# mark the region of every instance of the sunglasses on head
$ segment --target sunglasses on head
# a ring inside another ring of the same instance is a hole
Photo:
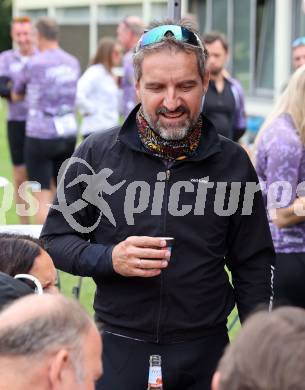
[[[297,38],[293,41],[292,46],[294,48],[295,48],[301,45],[305,45],[305,36]]]
[[[144,33],[137,44],[135,52],[137,52],[143,48],[150,45],[160,42],[167,38],[172,38],[178,41],[181,41],[196,47],[198,47],[205,51],[204,47],[200,39],[196,34],[184,27],[175,25],[163,25],[154,28]]]

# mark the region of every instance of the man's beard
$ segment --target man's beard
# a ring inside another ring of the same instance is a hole
[[[217,68],[211,69],[210,71],[210,75],[214,77],[220,76],[218,75],[221,74],[223,70],[223,67],[219,67]]]
[[[184,139],[193,129],[199,117],[200,112],[194,121],[188,117],[187,118],[177,122],[174,124],[167,124],[166,126],[162,126],[160,120],[153,120],[143,107],[143,113],[146,120],[153,131],[165,140],[172,141],[176,141]],[[156,112],[156,115],[164,114],[169,113],[173,114],[176,113],[184,113],[189,114],[189,110],[183,106],[179,106],[175,111],[171,111],[164,107],[159,108]]]

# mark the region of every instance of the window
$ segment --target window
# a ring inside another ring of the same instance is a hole
[[[213,0],[212,5],[212,30],[216,30],[221,32],[227,35],[228,31],[227,18],[228,9],[227,11],[227,0]]]
[[[141,17],[142,17],[142,5],[140,2],[139,4],[121,5],[111,5],[99,6],[98,13],[98,22],[101,24],[116,24],[118,23],[127,16],[131,15],[135,15]]]
[[[256,17],[256,47],[255,54],[256,62],[255,66],[256,70],[256,83],[255,85],[257,89],[265,90],[269,90],[273,89],[273,76],[274,54],[274,37],[275,15],[275,0],[257,0]]]
[[[198,15],[201,31],[219,30],[227,35],[230,46],[231,57],[228,65],[228,69],[242,84],[248,95],[265,95],[270,96],[273,92],[274,82],[273,78],[274,58],[275,3],[275,0],[189,0],[189,11]],[[305,29],[305,20],[304,13],[300,19],[300,10],[298,14],[299,20],[299,30]],[[300,5],[303,0],[296,0]]]
[[[89,7],[66,7],[64,8],[56,8],[56,19],[59,24],[89,24],[90,14]]]
[[[25,9],[20,11],[20,15],[22,16],[26,15],[30,17],[33,21],[35,21],[41,17],[43,16],[47,16],[48,14],[48,10],[46,9],[37,9],[27,10]]]
[[[295,0],[294,5],[293,3],[294,7],[293,12],[294,10],[293,22],[292,24],[294,28],[293,32],[293,38],[296,38],[300,36],[305,36],[305,5],[304,0]]]
[[[200,30],[203,33],[205,31],[206,25],[206,12],[207,14],[206,0],[199,1],[199,2],[196,0],[189,0],[189,12],[197,16],[199,24]]]
[[[161,20],[166,18],[167,17],[167,13],[168,5],[165,3],[151,3],[151,20]]]
[[[233,43],[231,49],[231,58],[232,64],[233,74],[241,83],[246,92],[249,92],[250,88],[251,77],[250,70],[250,52],[251,48],[250,43],[250,25],[251,27],[250,18],[251,0],[244,0],[241,2],[238,0],[234,0],[234,20],[239,22],[233,23]]]

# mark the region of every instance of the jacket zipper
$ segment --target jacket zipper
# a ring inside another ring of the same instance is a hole
[[[171,173],[169,168],[167,167],[166,171],[165,188],[165,193],[163,207],[164,212],[163,215],[163,235],[165,235],[166,231],[166,218],[167,214],[168,198],[168,192],[170,175]],[[160,281],[160,285],[159,306],[159,310],[157,322],[157,328],[156,341],[158,344],[159,340],[159,334],[161,318],[162,307],[162,303],[163,283],[163,275],[161,270]]]

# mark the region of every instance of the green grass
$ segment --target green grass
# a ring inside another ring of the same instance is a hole
[[[5,110],[5,104],[0,100],[0,176],[5,177],[12,182],[11,162],[10,161],[6,133]],[[95,285],[91,278],[83,278],[80,297],[80,302],[90,314],[93,314],[93,310],[92,305],[95,288]],[[78,277],[62,272],[60,272],[61,291],[67,296],[72,296],[72,291],[74,286],[77,286],[79,279]],[[15,206],[13,205],[6,214],[6,224],[18,224],[19,222],[15,210]],[[240,326],[238,321],[230,333],[230,338],[234,338],[234,337]],[[234,309],[229,318],[229,324],[238,312]],[[3,193],[3,191],[0,187],[0,206],[1,208]]]

